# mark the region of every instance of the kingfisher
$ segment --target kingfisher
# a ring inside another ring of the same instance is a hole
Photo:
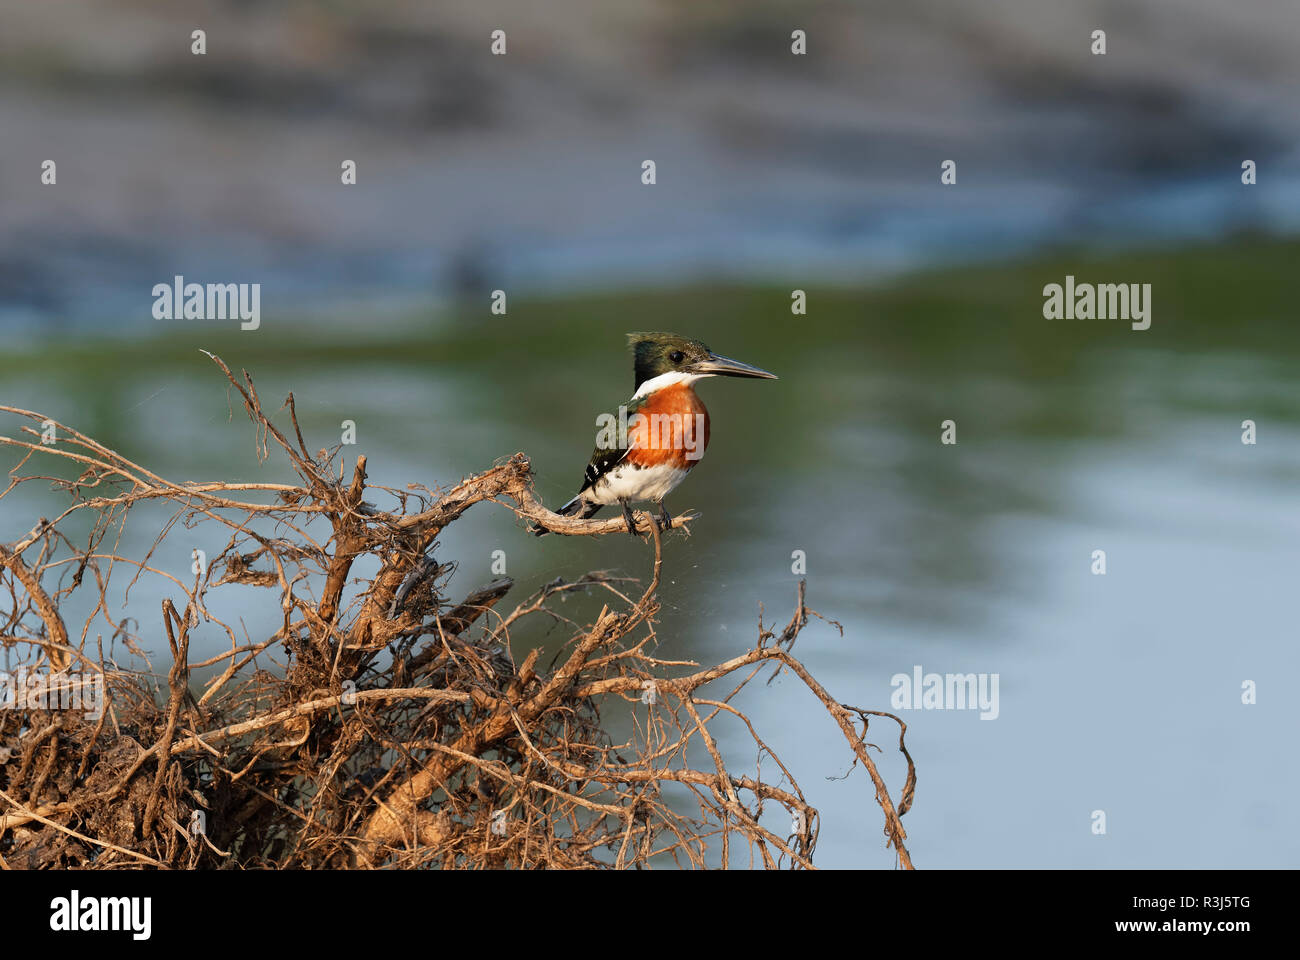
[[[597,421],[605,423],[585,472],[579,493],[555,512],[587,520],[605,506],[620,505],[630,533],[637,536],[631,501],[654,502],[658,507],[660,528],[667,530],[673,522],[664,501],[701,459],[709,441],[709,413],[692,386],[698,379],[715,376],[777,379],[776,374],[714,353],[703,342],[668,332],[638,332],[627,334],[634,360],[635,392],[616,420],[608,414]],[[549,531],[536,525],[533,532],[540,537]]]

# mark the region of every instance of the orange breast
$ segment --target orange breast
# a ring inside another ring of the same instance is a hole
[[[686,469],[692,468],[704,454],[709,438],[709,418],[707,409],[688,384],[675,384],[655,391],[628,421],[629,452],[627,460],[645,467],[671,464]]]

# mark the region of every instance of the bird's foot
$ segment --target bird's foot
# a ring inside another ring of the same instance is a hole
[[[661,531],[667,531],[672,528],[673,519],[667,510],[663,501],[659,502],[659,524]]]
[[[639,535],[636,528],[636,521],[633,513],[627,501],[620,501],[627,526],[628,532],[634,537],[640,539]]]

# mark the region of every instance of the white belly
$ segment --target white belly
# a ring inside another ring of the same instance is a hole
[[[631,501],[659,501],[674,489],[690,471],[675,466],[664,465],[641,468],[625,463],[617,466],[581,495],[588,501],[605,505],[610,505],[624,499]]]

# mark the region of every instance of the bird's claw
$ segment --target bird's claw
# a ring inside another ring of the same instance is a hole
[[[628,531],[634,538],[641,539],[636,528],[636,521],[633,513],[629,505],[626,501],[622,501],[621,503]]]

